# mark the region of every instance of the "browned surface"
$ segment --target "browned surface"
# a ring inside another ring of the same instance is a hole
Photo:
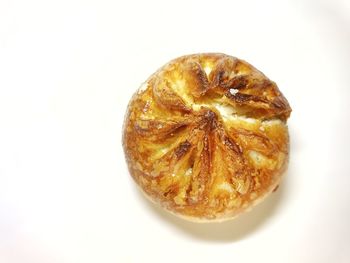
[[[190,219],[213,220],[233,217],[258,201],[277,186],[288,160],[288,131],[285,123],[292,111],[288,103],[275,84],[248,63],[233,57],[222,54],[201,54],[181,57],[172,61],[153,74],[139,91],[133,97],[129,105],[124,125],[123,144],[130,172],[137,183],[150,198],[172,212]]]

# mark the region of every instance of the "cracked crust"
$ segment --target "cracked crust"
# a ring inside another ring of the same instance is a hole
[[[133,96],[128,107],[123,129],[123,145],[130,173],[138,185],[148,198],[174,214],[189,220],[199,222],[210,222],[230,219],[247,210],[259,202],[277,187],[288,162],[289,148],[288,128],[285,124],[292,110],[287,101],[276,85],[262,73],[246,62],[224,54],[211,53],[184,56],[171,61],[152,75]]]

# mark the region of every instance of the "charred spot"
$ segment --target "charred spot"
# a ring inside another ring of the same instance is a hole
[[[187,153],[191,146],[191,143],[186,140],[187,141],[185,141],[181,143],[180,144],[175,151],[176,158],[179,159]]]
[[[169,108],[173,110],[181,111],[186,113],[190,113],[191,111],[191,109],[185,105],[186,104],[182,101],[176,101],[172,104],[166,103],[162,105],[165,106],[167,108]]]
[[[276,97],[272,102],[272,104],[275,108],[282,109],[286,108],[286,104],[284,100],[280,97]]]
[[[181,132],[185,129],[186,129],[187,125],[187,123],[180,123],[180,124],[174,127],[170,130],[168,131],[166,135],[175,136],[173,135]]]
[[[162,80],[158,83],[154,84],[153,89],[153,97],[160,107],[161,106],[166,109],[169,109],[177,111],[181,111],[187,113],[191,112],[191,109],[188,107],[186,105],[182,98],[180,97],[169,88],[170,83],[166,80]]]
[[[208,79],[205,73],[201,67],[199,66],[195,71],[195,75],[196,75],[200,83],[198,86],[200,86],[198,87],[204,91],[206,91],[208,88],[209,84]]]
[[[224,138],[224,142],[227,147],[233,151],[238,154],[241,154],[242,152],[241,148],[234,142],[228,137],[227,136]]]
[[[206,119],[209,123],[210,122],[216,119],[216,115],[213,111],[209,110],[207,110],[204,115],[205,121]]]
[[[237,92],[239,93],[231,94],[228,90],[225,95],[229,98],[233,100],[237,103],[242,103],[242,104],[246,103],[250,101],[255,102],[259,102],[267,104],[269,104],[269,101],[266,99],[255,95],[242,93]]]
[[[201,119],[201,123],[200,127],[201,129],[205,129],[214,130],[217,126],[217,118],[216,114],[212,111],[210,110],[206,110],[203,114]]]
[[[252,99],[254,96],[249,94],[239,93],[235,93],[237,94],[233,95],[229,92],[227,92],[226,95],[228,98],[232,99],[238,103],[243,103],[248,101]]]
[[[183,76],[182,77],[193,87],[191,90],[193,96],[195,97],[199,97],[205,94],[206,92],[209,88],[209,82],[207,76],[199,63],[194,62],[191,62],[184,67],[183,72]]]
[[[214,86],[215,87],[220,85],[222,81],[225,74],[225,71],[221,69],[221,70],[218,71],[215,75],[212,81],[212,86]]]
[[[240,90],[247,87],[249,83],[247,76],[238,76],[231,79],[225,83],[220,84],[225,88],[231,89],[235,89]]]
[[[177,185],[171,185],[163,194],[163,196],[167,198],[167,197],[175,195],[179,190],[179,186]]]

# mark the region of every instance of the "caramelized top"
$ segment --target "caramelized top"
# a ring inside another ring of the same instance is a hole
[[[290,114],[291,109],[287,101],[274,83],[248,63],[233,57],[222,54],[200,54],[181,57],[172,61],[153,74],[134,96],[129,105],[125,122],[123,144],[131,175],[150,198],[176,214],[188,217],[208,220],[234,216],[253,204],[257,200],[273,190],[277,185],[288,158],[288,132],[285,123]]]

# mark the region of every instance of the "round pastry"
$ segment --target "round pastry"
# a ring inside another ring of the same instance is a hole
[[[221,53],[208,53],[183,56],[169,62],[152,75],[133,96],[128,106],[123,129],[123,146],[130,174],[147,197],[167,210],[180,217],[197,222],[210,222],[230,219],[247,210],[261,201],[277,187],[287,166],[289,153],[289,138],[286,122],[291,112],[289,104],[274,82],[245,61]]]

